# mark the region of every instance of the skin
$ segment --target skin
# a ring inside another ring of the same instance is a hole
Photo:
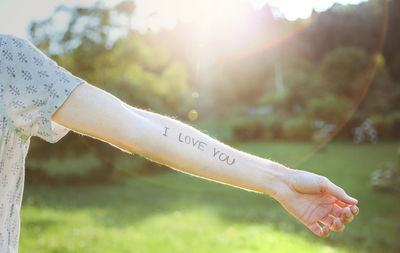
[[[358,213],[357,200],[346,194],[344,190],[334,184],[326,178],[309,172],[287,168],[282,164],[245,153],[228,146],[177,120],[130,106],[107,92],[87,83],[81,83],[71,94],[60,108],[52,116],[53,121],[74,131],[106,142],[126,152],[133,154],[140,154],[148,159],[168,166],[179,171],[203,178],[230,185],[248,190],[266,194],[277,200],[285,209],[318,236],[328,238],[330,231],[341,232],[344,228],[344,224],[351,222]]]

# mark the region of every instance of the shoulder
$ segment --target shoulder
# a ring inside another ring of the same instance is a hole
[[[17,48],[22,48],[25,44],[29,44],[29,42],[25,39],[17,37],[13,35],[7,34],[0,34],[0,46],[13,46]]]
[[[22,62],[26,61],[25,57],[35,54],[35,48],[28,40],[11,35],[5,34],[0,34],[0,51],[1,57],[2,57],[11,62],[15,61],[18,59],[17,58]]]
[[[39,54],[41,53],[29,40],[12,35],[8,34],[0,34],[0,48],[10,50],[14,52],[28,54]]]
[[[32,43],[28,40],[11,35],[0,34],[0,44],[3,44],[3,48],[0,47],[0,57],[7,57],[8,62],[11,64],[15,64],[19,66],[22,64],[25,68],[46,67],[52,67],[57,64],[44,53],[40,50]]]
[[[8,50],[10,46],[11,43],[10,42],[12,36],[10,35],[0,34],[0,53],[3,53],[0,55],[4,55],[5,54],[5,50]]]
[[[14,37],[16,38],[15,36],[7,34],[0,34],[0,41],[3,43],[7,43],[10,39]]]

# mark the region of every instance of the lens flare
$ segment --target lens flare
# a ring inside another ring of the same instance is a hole
[[[367,81],[365,83],[362,87],[361,92],[353,103],[352,108],[347,113],[345,117],[342,121],[337,124],[337,127],[316,146],[315,146],[311,152],[307,154],[301,159],[292,165],[294,169],[308,160],[316,153],[328,144],[335,136],[346,124],[350,119],[361,103],[367,92],[371,84],[376,72],[377,68],[382,61],[382,57],[381,57],[387,33],[388,13],[388,0],[383,0],[383,8],[381,30],[378,46],[375,52],[376,58],[372,67],[368,75]]]
[[[378,46],[375,52],[377,59],[369,71],[367,80],[364,84],[357,98],[353,102],[353,106],[347,113],[344,119],[336,125],[336,128],[309,152],[305,153],[301,158],[289,165],[291,168],[297,168],[306,162],[315,154],[327,145],[346,124],[350,119],[361,103],[367,92],[371,84],[381,60],[380,56],[383,50],[387,32],[388,14],[388,0],[383,0],[383,10],[381,24],[381,32],[378,38],[379,42]],[[231,60],[239,61],[243,58],[263,52],[283,43],[304,29],[317,15],[300,24],[294,29],[274,40],[267,43],[261,44],[252,48],[240,51],[231,56]],[[179,187],[164,183],[144,177],[134,170],[128,172],[139,180],[161,187],[180,190]],[[201,32],[203,32],[200,42],[210,40],[210,31],[206,29],[213,26],[208,23],[203,21],[197,24]],[[114,161],[109,161],[81,137],[80,140],[87,146],[93,150],[98,159],[104,161],[107,166],[115,167]],[[199,117],[197,110],[193,109],[188,112],[187,116],[190,121],[196,121]],[[225,26],[230,21],[233,15],[229,15],[228,18],[223,19],[221,27]],[[193,92],[191,97],[195,99],[199,97],[199,93]],[[216,18],[219,9],[214,9],[215,13],[209,16]],[[210,192],[219,191],[219,187],[217,190],[213,189],[209,189]],[[199,12],[198,16],[203,15],[203,12]],[[208,10],[207,6],[202,8]],[[193,189],[184,189],[188,191]],[[195,188],[193,191],[197,191]]]
[[[199,115],[198,114],[197,110],[193,109],[189,111],[188,114],[188,119],[193,122],[194,121],[196,121],[197,120]]]

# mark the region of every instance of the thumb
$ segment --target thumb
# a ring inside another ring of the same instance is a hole
[[[325,187],[325,192],[326,192],[334,196],[345,203],[350,205],[354,205],[358,203],[358,201],[354,198],[353,198],[346,194],[346,192],[341,188],[331,182],[332,181],[326,180],[328,181],[326,186]]]

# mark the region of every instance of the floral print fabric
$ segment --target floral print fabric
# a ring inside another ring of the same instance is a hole
[[[78,78],[59,66],[35,47],[28,41],[9,35],[0,35],[0,253],[18,253],[18,248],[20,225],[20,210],[24,184],[25,160],[28,150],[31,136],[36,136],[50,143],[55,143],[68,133],[69,129],[62,126],[51,120],[51,117],[64,102],[71,93],[83,80]]]

